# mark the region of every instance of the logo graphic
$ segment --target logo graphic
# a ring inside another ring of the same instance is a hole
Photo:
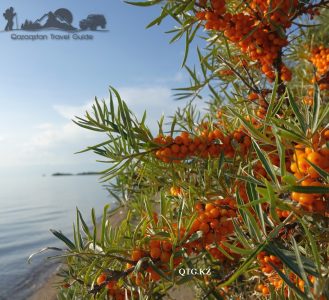
[[[19,26],[16,12],[15,12],[13,7],[9,7],[3,14],[3,16],[7,22],[4,30],[7,31],[19,30],[30,31],[53,30],[58,30],[71,32],[78,31],[83,31],[90,30],[95,31],[104,30],[106,27],[106,20],[103,14],[90,14],[84,19],[79,22],[79,28],[72,25],[73,21],[73,15],[68,9],[64,8],[60,8],[53,12],[51,11],[45,14],[41,17],[35,21],[27,20]],[[16,25],[16,29],[14,29],[14,18]]]
[[[81,30],[89,30],[87,29],[93,30],[97,30],[98,25],[99,26],[103,29],[105,29],[106,25],[106,20],[104,16],[102,15],[92,14],[87,16],[87,18],[80,21],[79,25]]]
[[[16,15],[16,13],[14,13],[14,9],[15,8],[11,7],[7,9],[3,15],[6,20],[7,20],[7,24],[5,28],[5,31],[9,31],[13,30],[13,24],[14,24],[13,20]]]

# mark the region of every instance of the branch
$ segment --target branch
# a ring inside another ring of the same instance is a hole
[[[249,89],[256,93],[258,93],[258,88],[253,86],[249,84],[249,82],[244,79],[243,76],[241,76],[227,60],[219,54],[217,54],[218,58],[236,75]]]

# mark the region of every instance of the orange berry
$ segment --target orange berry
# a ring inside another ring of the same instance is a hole
[[[160,259],[162,263],[168,263],[170,260],[171,254],[169,252],[163,251],[160,256]]]
[[[203,204],[199,202],[195,205],[196,210],[201,211],[203,210]]]
[[[163,241],[162,244],[162,249],[167,252],[170,252],[172,249],[172,245],[171,243],[167,241]]]
[[[150,256],[154,259],[158,259],[161,255],[161,249],[156,247],[157,248],[151,248],[150,251]]]
[[[265,286],[262,290],[262,294],[264,295],[268,295],[269,293],[269,288]]]
[[[140,250],[133,250],[131,255],[131,259],[134,261],[136,261],[140,260],[143,256],[143,252]]]
[[[216,207],[211,203],[207,203],[205,206],[205,210],[209,212],[210,211],[214,208]]]
[[[100,285],[105,282],[107,278],[106,273],[102,273],[102,274],[98,276],[96,281],[98,285]]]
[[[172,152],[176,154],[180,151],[180,147],[176,144],[173,144],[171,147]]]
[[[322,155],[317,152],[313,152],[307,155],[307,159],[312,163],[316,165],[318,165],[322,164],[322,162],[324,158]]]
[[[199,226],[199,230],[200,230],[205,234],[209,232],[209,225],[206,223],[201,223],[200,228]]]
[[[160,240],[155,239],[151,239],[149,243],[150,248],[160,248]]]
[[[113,289],[116,285],[116,281],[112,280],[108,282],[106,286],[107,289]]]
[[[157,281],[161,279],[159,278],[161,278],[159,274],[152,270],[150,273],[150,277],[152,281]]]
[[[216,218],[220,215],[220,209],[216,207],[210,210],[210,216],[215,219]]]
[[[212,229],[216,229],[220,227],[220,224],[218,220],[216,219],[215,219],[210,222],[210,226]]]

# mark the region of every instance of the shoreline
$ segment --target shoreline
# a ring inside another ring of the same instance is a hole
[[[41,287],[37,288],[33,293],[28,299],[29,300],[56,300],[57,298],[57,292],[56,285],[61,282],[62,278],[57,275],[59,268],[60,270],[61,264],[59,264],[55,271],[45,278],[45,280]],[[126,214],[125,208],[121,208],[123,209],[120,209],[114,214],[110,217],[110,222],[112,227],[116,227],[120,225]],[[101,222],[98,222],[97,226],[98,232],[101,230]]]
[[[57,300],[57,293],[56,284],[61,283],[61,277],[58,276],[57,273],[61,265],[59,265],[54,273],[49,276],[41,286],[41,287],[37,289],[33,292],[32,296],[26,300]],[[164,299],[169,300],[177,299],[182,299],[182,295],[186,299],[195,299],[195,291],[193,287],[189,286],[174,286],[170,291],[167,297],[164,297]],[[118,227],[126,215],[126,210],[124,207],[116,211],[110,218],[110,222],[112,227]],[[101,230],[101,221],[97,225],[97,229]]]

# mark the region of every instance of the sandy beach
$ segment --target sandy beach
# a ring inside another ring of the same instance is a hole
[[[43,286],[35,291],[35,293],[27,300],[57,300],[57,294],[56,285],[61,282],[62,278],[58,277],[55,273],[47,279]],[[176,300],[182,299],[183,294],[185,299],[194,299],[195,293],[193,289],[186,286],[177,286],[172,289],[167,297],[163,299],[178,299]],[[126,211],[124,208],[119,210],[115,214],[111,216],[110,220],[112,227],[118,227],[126,215]]]
[[[51,275],[41,287],[41,288],[37,289],[35,292],[28,300],[56,300],[57,298],[57,292],[56,285],[62,281],[62,278],[56,275],[56,271],[52,276]],[[122,221],[125,217],[126,213],[125,209],[119,209],[115,214],[111,216],[110,220],[111,224],[112,227],[116,227],[119,226]],[[101,225],[99,224],[97,229],[99,229],[98,233]]]

